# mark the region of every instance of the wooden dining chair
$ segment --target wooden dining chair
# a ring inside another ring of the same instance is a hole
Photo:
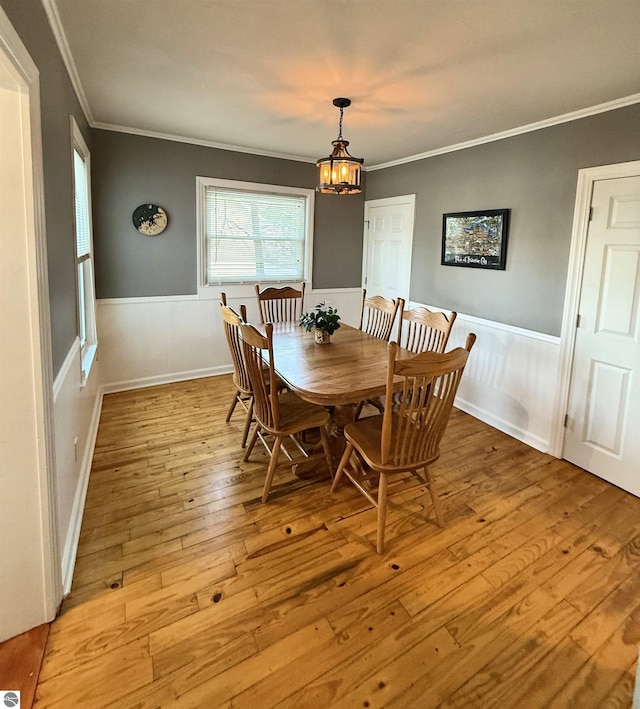
[[[222,292],[220,303],[224,331],[233,366],[233,382],[236,388],[226,416],[225,422],[229,422],[237,405],[240,404],[246,413],[241,446],[245,448],[253,415],[253,394],[242,351],[242,343],[240,335],[240,323],[246,320],[246,305],[240,305],[240,316],[227,304],[226,294]]]
[[[332,486],[334,492],[344,474],[377,509],[377,553],[383,553],[387,497],[388,475],[409,471],[428,486],[438,525],[444,526],[443,513],[429,466],[438,459],[440,442],[447,426],[455,397],[469,353],[476,339],[475,334],[469,334],[464,348],[458,348],[447,353],[424,352],[407,359],[397,360],[398,346],[394,341],[388,345],[388,366],[386,390],[386,399],[393,402],[393,406],[386,406],[382,415],[366,418],[347,425],[344,430],[347,445],[338,467]],[[376,473],[377,477],[377,500],[374,495]],[[402,377],[402,385],[399,389],[398,377]]]
[[[257,329],[248,323],[240,326],[244,359],[254,395],[254,415],[257,421],[257,425],[243,459],[248,460],[258,438],[265,432],[274,436],[274,442],[270,450],[270,459],[263,490],[262,503],[267,501],[283,439],[315,428],[319,428],[325,458],[331,477],[333,477],[333,466],[327,430],[330,414],[324,407],[306,402],[291,391],[280,392],[274,366],[273,345],[273,325],[268,322],[265,326],[266,335],[262,335]],[[262,354],[268,352],[268,377],[263,376],[263,368],[265,361]],[[298,448],[306,455],[304,450],[298,443]]]
[[[394,300],[385,298],[379,295],[367,297],[367,291],[363,288],[362,295],[362,301],[360,325],[360,329],[373,336],[386,341],[390,340],[397,313],[399,312],[401,318],[404,307],[404,301],[401,297]]]
[[[397,312],[402,323],[405,300],[401,298],[395,299],[386,299],[379,295],[367,297],[367,291],[363,288],[361,310],[360,329],[373,336],[386,341],[390,340]],[[354,417],[357,421],[361,414],[365,404],[369,404],[381,412],[384,406],[379,399],[368,399],[357,403]]]
[[[261,324],[279,322],[297,322],[302,314],[305,288],[305,282],[302,282],[299,290],[289,286],[279,288],[271,287],[261,290],[257,283],[255,288]]]
[[[404,310],[400,319],[398,339],[400,346],[415,353],[427,351],[444,352],[454,323],[457,316],[457,312],[451,311],[448,316],[445,312],[427,310],[424,306],[407,310]]]

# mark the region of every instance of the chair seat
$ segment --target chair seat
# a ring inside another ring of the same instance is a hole
[[[376,470],[390,473],[417,470],[434,462],[439,456],[439,452],[423,461],[413,461],[408,464],[396,465],[390,464],[382,465],[381,450],[380,445],[384,415],[374,415],[349,424],[344,429],[344,436],[361,454],[368,466]],[[392,425],[397,431],[397,416],[392,414]]]
[[[279,426],[276,434],[286,436],[300,432],[307,429],[326,425],[330,418],[329,412],[323,407],[305,401],[289,390],[279,396]],[[275,433],[275,431],[265,426],[265,429],[271,433]]]

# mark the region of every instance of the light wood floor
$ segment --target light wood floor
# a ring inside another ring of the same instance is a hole
[[[328,479],[296,479],[284,463],[276,475],[273,498],[264,506],[259,501],[266,466],[264,452],[256,450],[253,463],[243,464],[238,445],[243,418],[239,411],[228,425],[223,421],[231,391],[230,377],[219,377],[105,396],[72,591],[51,629],[36,695],[35,707],[241,707],[250,709],[352,707],[493,707],[529,709],[539,707],[630,707],[640,636],[640,500],[577,468],[538,452],[456,410],[444,440],[443,455],[433,469],[440,483],[447,525],[441,531],[419,485],[409,479],[400,480],[391,491],[385,555],[375,554],[375,512],[348,482],[330,495]]]

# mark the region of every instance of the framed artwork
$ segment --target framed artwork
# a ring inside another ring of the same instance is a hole
[[[509,217],[509,209],[497,209],[443,214],[442,252],[441,265],[504,270],[506,263],[506,252]]]

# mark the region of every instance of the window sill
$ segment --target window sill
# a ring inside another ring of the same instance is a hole
[[[219,300],[221,292],[225,292],[229,299],[248,299],[255,298],[255,284],[259,283],[261,289],[271,286],[277,287],[290,286],[299,287],[302,280],[295,281],[253,281],[250,283],[223,283],[219,285],[200,285],[198,289],[198,299],[203,300]],[[309,279],[305,279],[307,289],[311,289],[311,284]]]
[[[93,344],[86,346],[83,352],[81,352],[81,387],[85,387],[87,383],[91,370],[97,354],[97,343],[93,343]]]

